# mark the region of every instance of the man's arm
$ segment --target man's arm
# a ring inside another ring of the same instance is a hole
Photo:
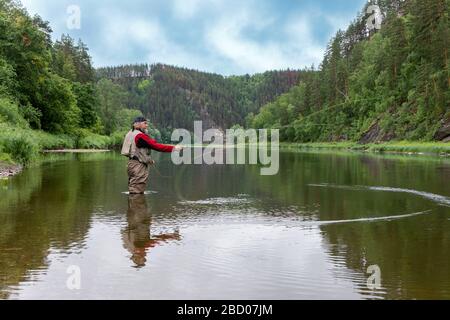
[[[160,152],[170,153],[174,151],[175,147],[170,145],[166,145],[158,143],[156,140],[152,139],[147,135],[143,133],[137,135],[135,139],[136,145],[139,148],[147,148]]]

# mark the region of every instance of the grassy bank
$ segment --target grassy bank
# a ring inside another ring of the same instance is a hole
[[[26,128],[14,127],[8,124],[0,122],[0,162],[4,168],[8,166],[17,165],[28,165],[38,160],[42,152],[46,150],[77,149],[109,149],[117,146],[121,144],[125,133],[116,133],[111,136],[102,136],[83,129],[78,130],[71,135],[54,135],[41,131],[33,130]]]
[[[420,142],[401,141],[397,142],[390,142],[374,144],[366,144],[364,145],[353,142],[325,143],[281,143],[282,148],[297,149],[335,150],[358,151],[380,153],[403,153],[422,154],[445,155],[450,156],[450,143],[432,142]]]
[[[79,129],[73,135],[54,135],[41,131],[33,130],[26,128],[17,128],[0,121],[0,169],[2,174],[6,176],[8,172],[16,173],[21,166],[26,166],[32,163],[39,162],[40,156],[44,151],[53,150],[65,150],[69,149],[88,150],[101,150],[114,148],[121,145],[124,136],[127,132],[117,132],[110,136],[99,135],[83,129]],[[330,150],[384,153],[423,154],[450,156],[450,143],[428,142],[416,142],[402,141],[400,142],[391,142],[375,144],[368,144],[364,145],[353,142],[324,143],[281,143],[281,147],[293,150]]]

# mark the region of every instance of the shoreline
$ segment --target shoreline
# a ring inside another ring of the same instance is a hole
[[[422,155],[429,155],[437,157],[450,157],[450,142],[443,143],[441,142],[391,142],[376,144],[360,144],[353,142],[341,142],[331,143],[327,142],[305,143],[293,143],[281,142],[280,148],[295,150],[332,150],[348,152],[363,152],[377,154],[385,154]],[[21,173],[23,169],[23,165],[0,161],[0,179],[7,179]],[[45,154],[55,153],[53,154],[70,153],[102,153],[111,152],[111,150],[103,149],[99,150],[93,149],[62,149],[60,150],[45,150],[41,152]],[[198,148],[203,146],[194,146]]]
[[[374,143],[366,144],[360,144],[356,142],[321,142],[303,143],[281,142],[279,144],[280,149],[301,150],[320,150],[329,151],[358,152],[378,154],[418,155],[417,156],[425,155],[437,157],[450,157],[450,142],[418,142],[401,141],[397,142]],[[203,148],[207,147],[216,148],[228,148],[228,146],[202,144],[204,145],[193,145],[188,148]],[[236,145],[233,147],[249,147],[251,146],[258,147],[258,144],[253,144],[247,143],[244,145]],[[267,143],[267,147],[270,148],[271,143]]]
[[[0,161],[0,180],[7,179],[17,175],[21,173],[24,168],[24,166],[20,164],[2,161]],[[111,150],[101,149],[103,150],[91,149],[63,149],[59,150],[48,150],[40,151],[44,154],[48,154],[55,153],[53,154],[72,153],[102,153],[111,152]]]
[[[377,143],[367,144],[359,144],[355,142],[338,142],[334,143],[326,142],[304,143],[288,143],[284,142],[280,143],[280,147],[295,150],[336,150],[348,152],[363,152],[377,154],[388,154],[419,155],[426,155],[440,157],[450,157],[450,142],[411,142],[405,141],[403,142],[390,142],[375,144]]]
[[[45,150],[41,152],[44,153],[102,153],[111,152],[111,150],[105,149],[66,149],[62,149],[60,150]]]
[[[18,174],[23,171],[23,166],[18,164],[12,164],[1,162],[0,163],[0,180],[7,179]]]

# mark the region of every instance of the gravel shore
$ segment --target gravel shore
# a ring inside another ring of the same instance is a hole
[[[23,167],[20,165],[15,165],[7,164],[0,162],[0,179],[2,179],[10,177],[20,173],[22,171]]]

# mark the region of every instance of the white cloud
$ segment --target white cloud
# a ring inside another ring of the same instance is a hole
[[[324,38],[317,39],[317,27],[330,31],[329,38],[337,29],[346,27],[352,17],[309,9],[297,14],[293,12],[274,12],[273,7],[259,0],[173,0],[164,5],[144,6],[143,1],[136,1],[129,4],[119,3],[106,5],[99,1],[96,5],[79,0],[82,5],[83,13],[83,29],[74,37],[80,37],[89,45],[95,66],[101,66],[144,62],[153,63],[158,62],[225,74],[239,74],[261,72],[273,69],[300,68],[320,63],[326,46]],[[39,13],[45,18],[49,19],[57,37],[64,32],[69,32],[65,27],[65,16],[64,2],[33,0],[23,0],[24,4],[31,13]],[[173,14],[172,19],[160,14],[167,9]]]
[[[182,19],[191,18],[197,13],[201,5],[205,3],[205,1],[203,0],[174,0],[173,3],[173,8],[174,12],[177,17]]]
[[[21,0],[21,2],[26,9],[27,7],[28,12],[32,15],[38,14],[43,15],[45,14],[46,10],[46,6],[42,1],[36,0]]]
[[[207,42],[212,45],[215,53],[230,60],[242,70],[247,70],[247,72],[258,72],[264,69],[276,69],[282,62],[282,56],[280,51],[275,44],[271,44],[263,45],[243,37],[238,26],[222,21],[212,28],[207,35]]]
[[[176,18],[183,19],[188,19],[198,15],[201,13],[213,14],[219,14],[223,8],[238,7],[240,6],[240,3],[233,3],[232,4],[233,0],[172,0],[172,9],[174,14]]]
[[[347,16],[342,15],[336,16],[338,15],[329,15],[323,14],[321,15],[325,18],[324,19],[334,32],[334,33],[340,29],[342,30],[346,30],[350,24],[351,22],[356,16],[345,15]],[[334,34],[333,34],[329,36],[334,36]]]
[[[293,55],[297,56],[298,63],[304,66],[310,66],[313,64],[318,65],[322,61],[325,49],[325,47],[315,39],[312,28],[313,28],[314,23],[309,17],[301,16],[295,19],[294,19],[286,25],[285,30],[289,42],[290,50]]]
[[[163,26],[158,20],[149,18],[140,18],[128,16],[117,12],[104,12],[102,17],[103,27],[100,47],[102,52],[101,57],[95,57],[96,65],[104,66],[109,65],[133,63],[162,63],[204,70],[210,70],[207,63],[208,59],[203,57],[198,57],[193,53],[186,49],[183,45],[172,40]],[[126,56],[135,55],[137,51],[139,54],[135,61],[126,60]]]
[[[215,53],[231,61],[237,68],[241,72],[263,72],[267,70],[293,68],[299,68],[309,66],[314,63],[317,65],[322,59],[324,50],[322,46],[314,40],[311,30],[313,21],[303,17],[290,21],[286,22],[284,26],[276,26],[274,21],[262,16],[256,11],[245,10],[231,15],[225,15],[211,27],[206,34],[206,41],[215,51]],[[247,28],[253,28],[258,30],[263,33],[269,31],[272,27],[276,27],[280,32],[276,40],[259,41],[248,37],[244,31]]]

